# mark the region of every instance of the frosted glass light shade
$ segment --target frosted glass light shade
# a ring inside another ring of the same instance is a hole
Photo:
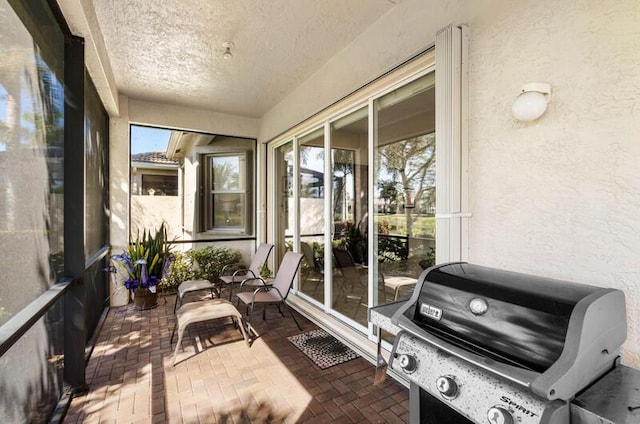
[[[527,122],[534,121],[544,114],[546,110],[551,87],[547,84],[533,83],[522,86],[522,91],[513,104],[512,108],[512,112],[515,118],[520,121]]]

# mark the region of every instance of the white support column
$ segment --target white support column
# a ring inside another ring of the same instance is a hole
[[[256,220],[255,225],[256,247],[261,243],[267,241],[267,219],[266,215],[267,193],[266,186],[267,177],[266,164],[267,162],[266,157],[267,151],[266,144],[257,142],[256,149],[256,176],[255,181],[256,187],[254,187],[255,193],[256,210],[257,212],[255,218]],[[275,269],[273,263],[275,255],[271,255],[271,260],[270,269]]]
[[[110,185],[109,190],[111,210],[110,221],[110,243],[112,247],[113,253],[119,253],[129,244],[130,222],[129,218],[130,210],[129,196],[130,186],[130,131],[128,105],[128,98],[121,95],[119,100],[120,108],[120,113],[118,117],[111,117],[109,127],[109,167]],[[115,278],[115,274],[110,274],[110,306],[114,307],[126,305],[129,300],[129,292]]]
[[[289,211],[293,214],[293,251],[297,252],[301,252],[300,241],[301,241],[300,232],[300,184],[301,176],[300,178],[299,141],[295,135],[292,142],[293,146],[294,165],[293,172],[293,211]],[[301,279],[300,277],[300,273],[297,273],[296,280],[294,284],[297,291],[301,289],[300,284]]]
[[[436,263],[462,260],[466,255],[466,245],[466,235],[462,235],[467,226],[463,222],[468,216],[465,209],[467,205],[466,196],[467,179],[466,160],[467,153],[466,138],[466,76],[467,56],[467,35],[464,28],[451,25],[436,33],[436,155]]]

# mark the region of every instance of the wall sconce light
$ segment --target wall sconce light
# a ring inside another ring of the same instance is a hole
[[[512,108],[512,113],[517,120],[524,122],[534,121],[545,113],[551,94],[551,85],[544,83],[529,83],[522,86],[521,92],[514,102]]]
[[[223,43],[223,47],[225,48],[225,52],[223,53],[223,57],[225,60],[229,60],[233,58],[233,55],[231,51],[231,48],[235,46],[234,45],[233,42],[229,41]]]

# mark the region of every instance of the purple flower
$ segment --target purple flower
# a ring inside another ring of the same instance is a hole
[[[134,272],[134,267],[131,261],[131,257],[128,254],[124,253],[120,255],[113,255],[111,258],[115,264],[123,268],[127,273],[130,277],[135,275]],[[115,266],[114,269],[112,272],[115,272]]]
[[[153,276],[148,276],[146,283],[140,283],[140,280],[136,279],[127,279],[124,283],[125,287],[129,290],[133,290],[134,291],[140,288],[148,289],[156,286],[161,282],[160,278]]]
[[[139,284],[139,280],[135,279],[127,279],[126,281],[125,279],[124,286],[129,290],[135,290],[138,288]]]
[[[174,254],[170,253],[165,260],[164,266],[163,269],[162,274],[165,278],[169,276],[171,272],[173,263],[176,259]]]
[[[142,287],[148,287],[148,278],[147,267],[147,263],[145,259],[140,259],[135,262],[134,265],[140,265],[141,268],[140,273],[140,278],[142,285]]]

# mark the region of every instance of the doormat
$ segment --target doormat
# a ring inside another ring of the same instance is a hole
[[[349,361],[358,357],[359,355],[322,329],[314,330],[288,337],[287,339],[316,364],[322,369],[325,369],[335,365]]]

